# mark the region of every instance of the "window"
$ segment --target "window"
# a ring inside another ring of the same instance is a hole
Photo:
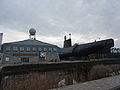
[[[21,62],[29,62],[29,57],[21,57]]]
[[[53,48],[53,51],[57,51],[57,49],[55,48]]]
[[[11,50],[10,47],[6,47],[6,50],[9,51]]]
[[[30,51],[30,47],[28,47],[27,46],[26,51]]]
[[[44,48],[44,51],[47,51],[47,48]]]
[[[5,61],[9,62],[7,61],[10,61],[10,59],[11,58],[7,57],[6,56]]]
[[[24,47],[20,47],[20,51],[24,51]]]
[[[17,51],[18,49],[18,47],[13,47],[13,51]]]
[[[38,48],[38,51],[42,51],[42,48]]]
[[[33,52],[34,51],[38,50],[36,48],[32,48]]]
[[[49,51],[52,51],[52,48],[49,48]]]

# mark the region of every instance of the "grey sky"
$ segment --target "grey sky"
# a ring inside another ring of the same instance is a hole
[[[37,31],[37,39],[55,44],[62,46],[63,36],[67,33],[72,33],[73,43],[77,42],[79,43],[83,43],[93,41],[96,39],[101,38],[101,39],[114,38],[116,46],[119,47],[120,45],[120,36],[119,38],[120,28],[120,0],[0,0],[0,32],[4,32],[4,42],[20,40],[27,39],[28,37],[28,30],[31,28],[35,28]]]

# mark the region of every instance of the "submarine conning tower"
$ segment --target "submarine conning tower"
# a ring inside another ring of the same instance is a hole
[[[70,33],[69,35],[69,39],[65,39],[68,37],[64,36],[64,48],[67,48],[72,46],[71,35]]]

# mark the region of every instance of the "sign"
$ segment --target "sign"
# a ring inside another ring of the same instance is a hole
[[[46,57],[46,52],[39,52],[39,57],[45,59]]]

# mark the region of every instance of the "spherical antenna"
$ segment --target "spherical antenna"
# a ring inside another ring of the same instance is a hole
[[[36,40],[36,30],[33,28],[32,27],[29,31],[30,35],[29,36],[30,39],[35,40]]]
[[[36,34],[36,30],[33,28],[32,27],[29,31],[30,35],[35,35]]]

